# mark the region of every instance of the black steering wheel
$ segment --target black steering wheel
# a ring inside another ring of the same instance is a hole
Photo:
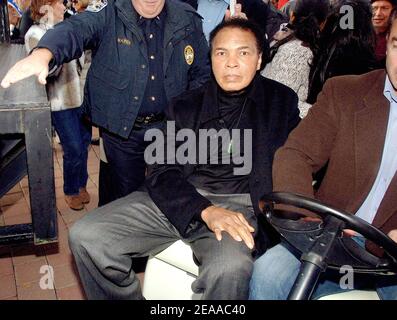
[[[380,230],[355,215],[336,209],[317,200],[291,193],[275,192],[261,197],[260,206],[267,219],[286,241],[296,249],[301,255],[302,264],[299,276],[295,282],[288,299],[297,300],[310,299],[321,273],[328,268],[339,270],[340,266],[350,265],[356,273],[362,273],[395,275],[397,271],[397,244]],[[343,229],[352,229],[385,250],[385,256],[381,258],[374,256],[349,237],[343,237]],[[319,215],[322,219],[318,221],[305,221],[300,219],[302,215],[290,212],[274,213],[274,204],[288,205],[308,210]]]

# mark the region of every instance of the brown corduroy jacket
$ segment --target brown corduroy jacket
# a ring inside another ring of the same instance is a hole
[[[308,115],[290,135],[284,146],[277,151],[273,164],[273,190],[292,192],[316,198],[335,207],[351,213],[356,213],[368,195],[376,178],[380,166],[387,127],[390,104],[383,94],[386,74],[385,70],[377,70],[366,74],[357,76],[342,76],[333,78],[327,81],[322,92],[319,96],[317,102],[310,110]],[[379,207],[372,224],[387,234],[390,230],[397,229],[397,174],[395,174]],[[329,161],[327,172],[318,191],[314,194],[312,186],[312,174],[324,165]],[[367,241],[367,248],[378,255],[382,253],[371,243]]]

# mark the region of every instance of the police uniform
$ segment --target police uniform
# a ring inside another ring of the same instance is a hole
[[[144,133],[148,128],[161,127],[162,114],[171,98],[186,90],[198,87],[209,78],[210,70],[208,55],[208,46],[202,30],[201,18],[191,6],[175,0],[166,0],[164,9],[158,17],[153,18],[150,25],[137,14],[130,0],[95,0],[86,11],[56,25],[54,29],[47,32],[37,46],[51,50],[54,57],[51,68],[80,57],[84,50],[91,49],[93,58],[85,86],[83,108],[94,124],[101,128],[104,145],[112,180],[111,190],[115,193],[106,202],[122,197],[134,191],[143,183],[145,171],[143,152],[146,146],[143,139]]]

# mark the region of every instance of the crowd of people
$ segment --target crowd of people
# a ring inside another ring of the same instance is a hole
[[[51,105],[53,126],[59,137],[63,150],[65,200],[71,209],[80,210],[91,200],[87,190],[87,152],[91,139],[91,125],[99,127],[104,158],[100,165],[99,207],[82,218],[71,228],[69,241],[87,297],[91,299],[144,299],[136,273],[140,267],[137,260],[159,252],[180,239],[189,244],[199,265],[199,275],[192,286],[194,292],[203,294],[203,299],[286,299],[299,272],[300,259],[283,239],[275,239],[260,220],[259,199],[265,194],[274,191],[288,191],[315,198],[352,213],[378,228],[397,243],[397,17],[395,0],[296,0],[284,1],[238,0],[234,8],[230,0],[73,0],[69,3],[59,0],[33,0],[23,7],[15,0],[8,0],[14,41],[25,44],[28,56],[11,68],[0,84],[5,88],[34,74],[45,87]],[[397,299],[397,277],[386,277],[375,281],[358,281],[357,286],[376,289],[382,299]],[[336,282],[325,273],[313,297],[341,290]],[[362,246],[367,245],[361,234],[351,233],[351,237]],[[207,132],[206,143],[202,143],[202,132]],[[312,179],[319,180],[314,191]],[[372,253],[382,255],[378,247]]]

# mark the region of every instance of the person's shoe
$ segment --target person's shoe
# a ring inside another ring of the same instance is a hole
[[[82,210],[84,207],[84,205],[79,195],[65,195],[65,200],[69,207],[74,210]]]
[[[86,189],[87,188],[80,188],[79,191],[79,196],[83,204],[86,204],[90,202],[90,196]]]

